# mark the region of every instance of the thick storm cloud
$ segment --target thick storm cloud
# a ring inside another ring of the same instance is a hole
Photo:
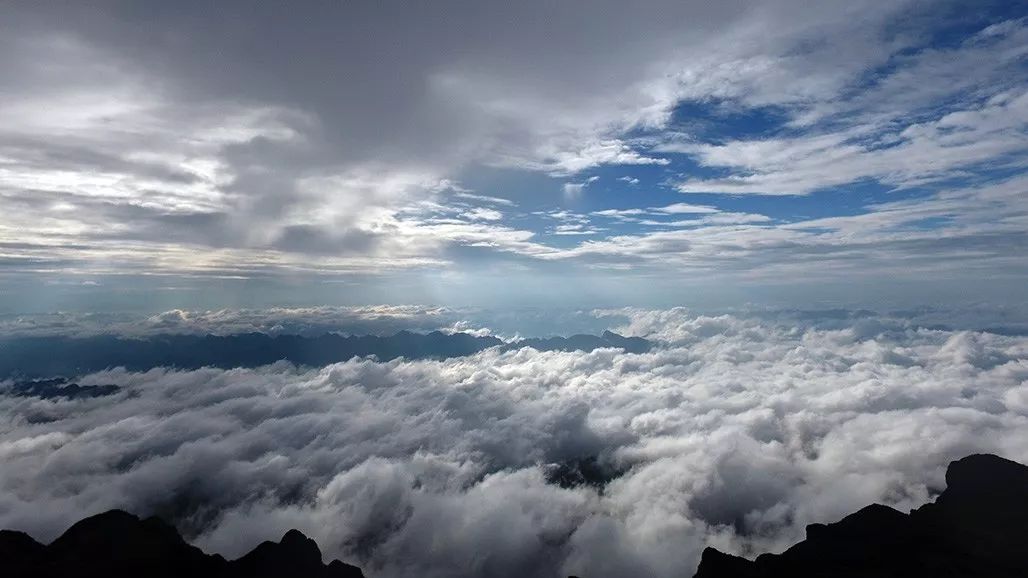
[[[620,311],[631,319],[619,330],[658,339],[663,345],[640,355],[607,348],[585,353],[492,350],[444,361],[349,361],[311,370],[281,363],[256,369],[128,372],[116,369],[77,378],[82,386],[112,384],[122,389],[113,396],[77,399],[0,396],[0,527],[21,528],[47,541],[80,517],[114,507],[167,516],[201,547],[233,557],[293,526],[316,539],[327,555],[360,564],[368,576],[683,576],[692,574],[705,544],[742,554],[782,549],[800,538],[807,523],[832,521],[873,501],[907,509],[925,502],[943,487],[946,463],[974,451],[991,451],[1022,462],[1028,459],[1028,337],[900,326],[866,318],[822,326],[773,323],[759,317],[700,316],[676,311]],[[577,469],[587,483],[555,474]]]

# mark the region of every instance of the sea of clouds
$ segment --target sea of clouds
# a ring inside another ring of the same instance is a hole
[[[705,545],[747,555],[784,548],[802,538],[806,523],[833,521],[874,501],[907,510],[928,501],[944,487],[944,468],[952,459],[983,450],[1028,463],[1028,336],[932,328],[860,315],[819,323],[785,323],[757,315],[699,315],[677,309],[665,311],[622,310],[600,314],[624,318],[614,330],[659,342],[650,353],[497,351],[446,360],[347,361],[322,368],[300,368],[283,363],[255,369],[127,372],[116,369],[79,377],[78,384],[118,384],[122,392],[111,397],[48,400],[0,395],[0,527],[21,529],[49,541],[78,519],[114,507],[171,518],[197,546],[233,557],[294,527],[316,539],[327,555],[361,565],[370,578],[418,576],[690,576]],[[547,477],[556,467],[590,458],[613,478],[606,483],[563,487]]]

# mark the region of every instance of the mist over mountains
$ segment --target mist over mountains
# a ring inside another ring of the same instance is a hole
[[[668,578],[692,575],[707,547],[743,557],[784,550],[803,539],[809,524],[831,523],[877,502],[903,512],[924,505],[945,488],[945,464],[972,453],[991,453],[1028,462],[1028,340],[1024,336],[925,327],[867,314],[840,315],[799,325],[755,316],[703,315],[679,309],[634,311],[611,332],[644,338],[651,346],[641,353],[618,347],[559,350],[494,345],[464,356],[388,359],[354,357],[320,366],[278,362],[251,367],[104,369],[47,380],[6,379],[0,393],[0,527],[23,530],[41,542],[52,541],[77,520],[114,508],[166,520],[203,551],[234,559],[294,528],[315,540],[326,555],[358,566],[371,578],[431,577]],[[192,334],[197,344],[218,341]]]
[[[443,359],[469,355],[494,347],[507,351],[528,347],[541,351],[591,351],[598,348],[611,347],[635,353],[647,352],[652,344],[640,337],[626,337],[607,331],[598,336],[581,334],[568,337],[533,338],[505,342],[495,337],[435,331],[425,334],[402,331],[390,336],[351,336],[324,334],[316,337],[254,333],[231,335],[167,335],[130,339],[114,336],[67,337],[57,336],[0,339],[0,377],[37,378],[78,375],[115,367],[123,367],[131,371],[144,371],[157,367],[181,369],[255,367],[283,361],[305,366],[318,367],[356,357],[371,357],[384,361],[398,358],[415,359]]]

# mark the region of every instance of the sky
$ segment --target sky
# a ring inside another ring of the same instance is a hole
[[[406,304],[481,307],[868,306],[1019,304],[1026,295],[1028,234],[1028,6],[1025,2],[831,1],[748,2],[543,2],[313,2],[301,10],[280,3],[106,2],[70,6],[7,2],[0,10],[0,307],[2,313],[328,305]]]

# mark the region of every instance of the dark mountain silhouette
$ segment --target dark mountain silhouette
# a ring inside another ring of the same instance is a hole
[[[227,561],[219,555],[209,555],[185,542],[173,527],[154,517],[142,519],[118,509],[80,520],[48,546],[40,544],[24,533],[7,530],[0,531],[0,575],[12,578],[55,578],[59,577],[108,578],[127,576],[143,576],[161,578],[201,577],[226,578],[282,578],[298,576],[314,578],[364,578],[359,568],[334,560],[327,565],[323,564],[321,553],[315,542],[296,530],[287,531],[280,542],[264,542],[238,560]]]
[[[16,382],[6,389],[8,393],[22,397],[39,397],[45,399],[65,398],[69,399],[97,397],[112,395],[120,391],[119,387],[115,385],[81,385],[74,383],[70,383],[64,377],[51,379]]]
[[[722,553],[712,547],[705,550],[695,578],[704,578],[903,577],[1028,577],[1028,467],[993,455],[978,454],[950,463],[946,476],[947,489],[933,502],[906,514],[882,505],[871,505],[832,524],[813,524],[807,527],[807,538],[779,555],[762,554],[753,561]]]
[[[255,367],[285,360],[300,365],[321,366],[358,357],[374,356],[382,361],[401,357],[409,359],[442,359],[469,355],[500,345],[505,350],[532,347],[539,350],[588,351],[603,347],[619,347],[631,352],[647,351],[651,344],[643,338],[622,336],[606,331],[601,336],[583,335],[542,339],[526,339],[507,344],[495,337],[436,332],[424,334],[402,331],[392,336],[349,336],[327,334],[315,337],[253,333],[224,336],[163,335],[142,339],[130,339],[111,336],[71,337],[25,337],[0,340],[0,378],[34,379],[76,375],[121,366],[132,371],[143,371],[159,366],[193,370],[205,366],[222,368]]]

